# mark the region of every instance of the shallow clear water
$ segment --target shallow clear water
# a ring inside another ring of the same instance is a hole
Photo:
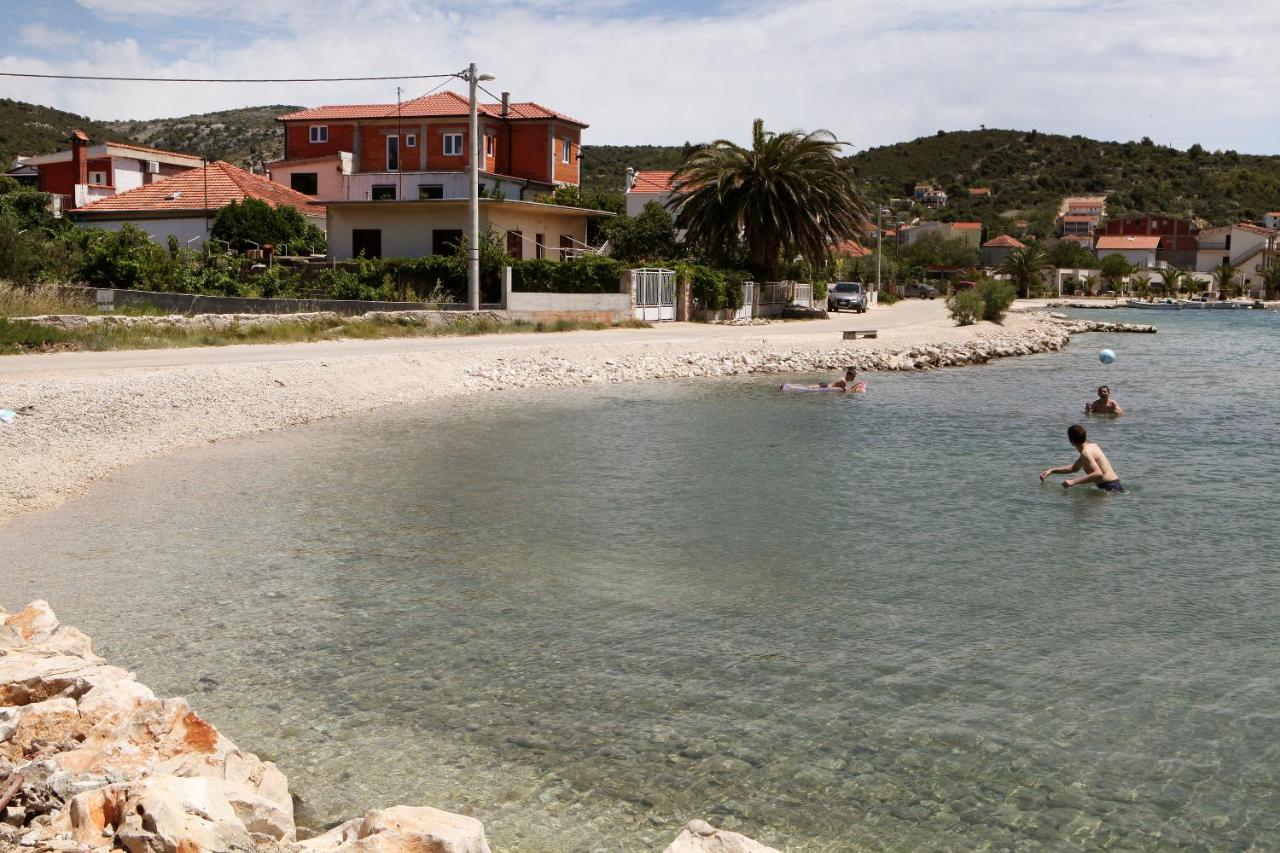
[[[1061,353],[944,372],[872,375],[866,400],[777,395],[774,376],[504,395],[332,422],[224,444],[130,468],[83,499],[0,529],[6,607],[40,596],[163,695],[183,694],[240,744],[281,762],[316,826],[392,802],[424,803],[480,816],[497,850],[661,849],[686,820],[701,816],[791,850],[1192,846],[1221,849],[1280,847],[1280,590],[1276,432],[1280,419],[1280,316],[1274,312],[1112,313],[1104,318],[1156,321],[1161,335],[1087,335]],[[1087,423],[1132,492],[1124,497],[1037,483],[1037,471],[1073,458],[1064,434],[1098,383],[1108,382],[1130,416]],[[1120,357],[1103,367],[1094,353],[1105,345]]]

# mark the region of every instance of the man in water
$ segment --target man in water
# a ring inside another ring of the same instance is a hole
[[[1086,404],[1084,413],[1088,414],[1118,417],[1124,414],[1123,410],[1118,403],[1110,398],[1110,388],[1104,384],[1097,389],[1098,399]]]
[[[865,383],[856,381],[856,369],[851,366],[847,368],[843,378],[830,383],[820,383],[816,388],[832,388],[854,393],[863,393],[865,390]]]
[[[1117,475],[1100,447],[1095,443],[1087,441],[1087,435],[1084,427],[1077,424],[1070,427],[1068,431],[1069,440],[1079,453],[1078,458],[1070,465],[1046,469],[1039,475],[1042,482],[1053,474],[1068,474],[1084,469],[1085,475],[1065,480],[1061,483],[1064,489],[1080,484],[1095,483],[1100,490],[1121,493],[1125,491]]]

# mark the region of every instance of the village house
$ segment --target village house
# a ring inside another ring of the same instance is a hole
[[[638,170],[628,167],[626,174],[625,196],[626,200],[626,216],[636,217],[651,200],[666,207],[672,195],[672,185],[673,171],[647,170]]]
[[[934,187],[930,184],[919,184],[914,187],[913,196],[916,201],[929,208],[935,210],[945,207],[948,202],[948,194],[944,191]]]
[[[144,230],[156,242],[165,243],[172,234],[181,246],[198,245],[209,239],[213,221],[220,209],[233,201],[241,202],[251,198],[263,201],[273,207],[284,205],[294,207],[312,223],[323,230],[325,226],[325,210],[314,199],[222,161],[215,161],[206,167],[188,170],[163,180],[97,200],[92,203],[68,211],[68,217],[81,226],[120,230],[126,224],[133,224]]]
[[[1016,249],[1026,249],[1025,244],[1010,235],[1000,235],[982,244],[981,249],[981,263],[983,267],[994,268],[999,267],[1010,252]]]
[[[284,159],[267,164],[271,179],[321,201],[375,201],[457,199],[467,197],[470,144],[468,136],[469,100],[453,92],[442,92],[395,104],[336,105],[303,110],[277,117],[284,129]],[[479,183],[485,196],[527,201],[552,192],[556,186],[580,183],[580,135],[587,124],[533,103],[512,103],[504,92],[500,103],[479,103],[479,133],[482,143]]]
[[[202,159],[198,156],[118,142],[93,143],[83,131],[75,130],[69,137],[70,149],[54,153],[22,158],[17,170],[27,175],[34,171],[34,188],[54,196],[54,213],[89,204],[100,199],[148,185],[202,165]]]
[[[1121,255],[1129,264],[1138,269],[1148,270],[1157,268],[1157,252],[1163,238],[1159,235],[1102,235],[1097,238],[1095,246],[1095,254],[1099,261],[1110,255]]]
[[[1268,262],[1268,252],[1275,248],[1280,232],[1248,223],[1237,224],[1205,229],[1199,233],[1195,267],[1195,272],[1210,273],[1225,262],[1238,269],[1236,279],[1250,292],[1260,291],[1262,277]]]
[[[1280,211],[1275,212],[1269,212],[1264,215],[1264,227],[1271,229],[1280,230]]]
[[[1195,267],[1199,229],[1191,220],[1165,216],[1135,215],[1112,218],[1103,223],[1096,232],[1098,238],[1124,236],[1158,236],[1156,261],[1162,264],[1169,264],[1182,268]],[[1108,245],[1117,245],[1115,241],[1108,241]]]
[[[990,188],[982,187],[971,187],[967,189],[967,191],[970,198],[991,198],[991,192]]]

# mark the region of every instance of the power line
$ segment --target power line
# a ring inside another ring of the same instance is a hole
[[[377,76],[302,78],[175,78],[54,74],[16,72],[0,72],[0,77],[8,77],[71,80],[139,82],[174,83],[303,83],[350,82],[455,78],[460,77],[457,72],[445,74],[421,74]]]

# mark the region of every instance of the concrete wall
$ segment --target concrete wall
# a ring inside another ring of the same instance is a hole
[[[636,217],[641,213],[648,202],[653,201],[665,206],[671,194],[659,192],[633,192],[626,193],[626,207],[625,212],[628,217]]]
[[[273,166],[270,171],[270,180],[285,186],[291,186],[291,175],[295,173],[315,173],[317,177],[317,192],[315,197],[319,200],[334,200],[346,198],[344,191],[344,176],[351,174],[351,152],[339,152],[332,155],[333,159]]]
[[[536,317],[543,320],[570,317],[581,319],[597,319],[607,322],[622,322],[632,315],[631,295],[620,293],[580,294],[511,292],[506,298],[504,309],[516,316],[525,317]]]
[[[424,204],[385,202],[366,206],[328,206],[329,255],[338,259],[352,258],[352,230],[357,229],[377,229],[382,231],[382,256],[387,257],[418,257],[434,253],[432,230],[466,230],[467,213],[465,204]],[[480,207],[480,231],[492,228],[504,238],[508,230],[519,230],[525,239],[521,240],[522,258],[534,258],[536,253],[533,241],[536,234],[543,234],[548,247],[546,258],[560,260],[559,243],[560,235],[570,235],[579,247],[586,241],[587,217],[566,211],[560,212],[552,206],[540,207],[506,206],[499,203],[482,203]]]
[[[100,228],[112,231],[120,231],[126,223],[135,225],[143,230],[157,243],[165,244],[171,234],[177,237],[182,247],[199,248],[209,235],[205,227],[206,220],[203,216],[193,217],[154,219],[85,219],[78,222],[81,227],[90,228]],[[212,214],[207,221],[211,227],[213,219]],[[202,238],[188,244],[188,241],[196,237]]]
[[[354,315],[372,311],[430,310],[441,307],[424,303],[321,299],[272,299],[228,297],[113,289],[83,288],[105,311],[124,306],[152,307],[176,314],[200,313],[217,314],[280,314],[331,311],[346,315]]]

